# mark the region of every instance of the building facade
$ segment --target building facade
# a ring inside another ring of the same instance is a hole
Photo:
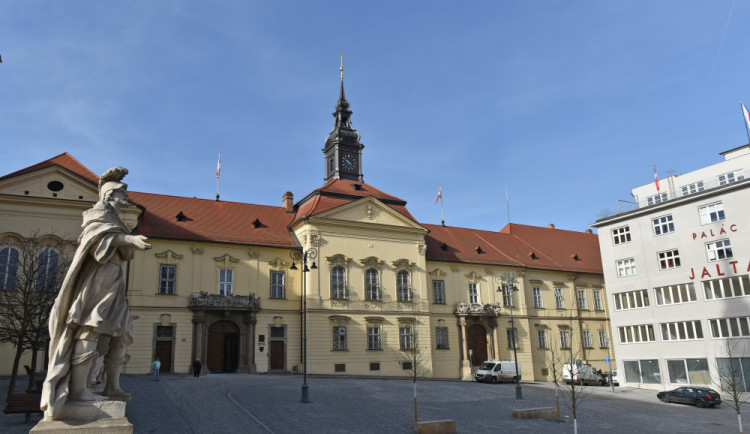
[[[606,370],[609,323],[598,241],[595,234],[511,224],[497,232],[419,223],[409,212],[405,201],[364,182],[360,136],[352,127],[342,81],[333,130],[324,145],[325,184],[295,202],[292,192],[283,194],[281,207],[131,192],[127,220],[137,233],[148,237],[153,249],[137,252],[128,269],[128,298],[135,320],[135,343],[129,347],[128,373],[147,373],[155,356],[162,360],[162,372],[189,373],[192,360],[199,359],[207,372],[302,372],[302,307],[307,311],[307,371],[313,374],[402,376],[408,368],[400,355],[417,350],[426,362],[425,375],[437,378],[471,378],[471,371],[487,359],[511,360],[515,344],[524,379],[544,381],[552,380],[548,361],[553,353],[566,360],[572,356]],[[10,249],[32,230],[59,235],[74,245],[80,230],[80,213],[95,203],[97,176],[68,154],[63,154],[0,178],[1,249]],[[503,286],[505,273],[517,275],[516,292]],[[7,374],[11,364],[0,355],[0,373]],[[302,252],[313,252],[305,264],[295,258]]]
[[[722,153],[725,161],[681,175],[675,175],[631,190],[638,206],[598,220],[593,226],[598,228],[604,275],[610,297],[612,333],[615,338],[614,348],[618,356],[620,379],[630,384],[658,389],[687,384],[717,386],[721,384],[719,373],[726,370],[729,362],[728,344],[745,381],[750,381],[750,359],[741,356],[750,354],[750,247],[750,222],[746,206],[750,199],[750,182],[747,171],[750,166],[750,144]]]

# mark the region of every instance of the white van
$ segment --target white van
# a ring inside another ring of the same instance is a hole
[[[582,382],[587,385],[603,385],[603,378],[597,372],[597,370],[588,364],[577,364],[573,365],[569,364],[563,364],[563,379],[565,383],[570,384],[572,380],[577,383]]]
[[[520,363],[516,364],[516,362],[510,361],[499,361],[496,360],[492,361],[484,361],[475,374],[475,380],[481,382],[483,381],[488,382],[495,383],[503,381],[516,381],[516,374],[518,371],[519,381],[521,380],[521,367]]]

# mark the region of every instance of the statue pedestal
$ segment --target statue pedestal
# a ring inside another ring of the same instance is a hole
[[[55,420],[43,420],[30,430],[31,433],[74,433],[78,434],[85,433],[133,433],[133,426],[125,416],[126,403],[122,401],[69,401],[65,405],[59,419]]]

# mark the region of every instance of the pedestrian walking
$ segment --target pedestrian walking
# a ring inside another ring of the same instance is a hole
[[[193,364],[193,369],[194,379],[198,379],[200,376],[202,366],[200,361],[197,358]]]
[[[159,379],[159,372],[161,365],[160,358],[159,360],[158,356],[152,364],[153,372],[154,372],[153,377],[153,381],[158,381]]]

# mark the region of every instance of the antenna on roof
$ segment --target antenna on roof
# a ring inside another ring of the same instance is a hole
[[[506,182],[505,186],[506,200],[507,220],[508,218],[509,231],[509,233],[511,229],[510,224],[511,223],[510,214],[509,199],[508,186]]]
[[[219,152],[216,172],[217,186],[216,197],[216,201],[219,201],[220,196],[219,193],[219,180],[220,176],[221,152]]]

